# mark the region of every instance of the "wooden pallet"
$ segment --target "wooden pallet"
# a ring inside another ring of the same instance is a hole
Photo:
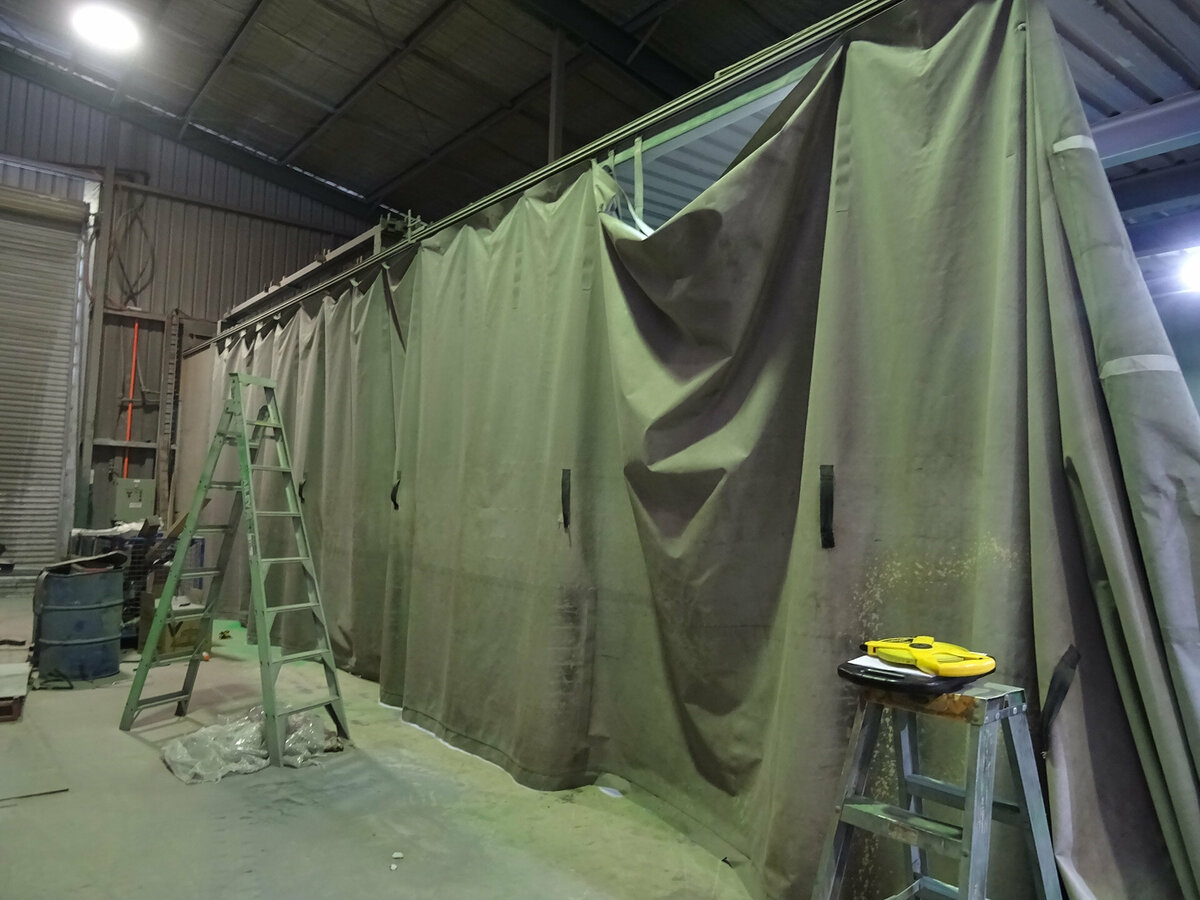
[[[18,697],[0,698],[0,722],[16,721],[20,718],[25,698],[24,696],[16,696]]]

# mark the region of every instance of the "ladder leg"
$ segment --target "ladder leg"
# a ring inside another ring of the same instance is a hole
[[[206,634],[211,635],[211,628],[215,606],[215,598],[206,605],[204,616],[199,620],[197,639],[190,657],[182,688],[184,695],[176,705],[175,715],[180,717],[187,716],[189,706],[200,664],[202,660],[204,639]]]
[[[918,743],[918,723],[916,715],[911,712],[897,708],[891,708],[895,741],[896,763],[900,807],[919,815],[924,815],[924,803],[922,799],[910,793],[908,786],[908,776],[920,773],[920,761]],[[915,845],[909,845],[910,866],[914,877],[919,879],[929,873],[926,852]]]
[[[324,664],[327,687],[333,700],[326,708],[333,720],[338,736],[345,740],[349,739],[348,721],[344,710],[344,706],[333,665],[332,660]]]
[[[203,467],[200,481],[182,531],[177,540],[174,560],[164,586],[130,690],[119,727],[125,732],[130,729],[136,716],[147,676],[152,667],[164,626],[172,611],[172,601],[179,582],[184,563],[178,548],[189,546],[195,531],[207,492],[207,487],[213,476],[224,444],[224,432],[232,422],[232,410],[228,404],[223,412]]]
[[[238,436],[237,447],[242,480],[250,487],[243,498],[243,519],[246,533],[250,574],[251,605],[256,628],[264,715],[264,730],[269,762],[273,766],[281,766],[283,743],[275,693],[275,685],[271,664],[271,643],[270,626],[266,612],[265,577],[263,567],[256,505],[252,485],[252,459],[250,447],[252,438],[242,418],[242,431]],[[239,380],[237,389],[241,406],[245,409],[245,386]],[[253,432],[261,444],[261,429],[256,425]]]
[[[996,718],[979,725],[971,725],[967,764],[963,817],[962,857],[959,868],[959,897],[963,900],[985,900],[987,881],[994,788],[994,778],[1000,723]]]
[[[329,651],[322,659],[328,694],[332,699],[326,708],[340,737],[349,740],[348,719],[345,712],[332,655],[332,646],[316,573],[312,564],[312,549],[304,516],[300,514],[301,506],[290,449],[285,430],[281,428],[277,435],[277,452],[280,465],[288,471],[285,487],[288,508],[299,513],[293,520],[293,536],[298,556],[309,560],[302,570],[307,600],[314,605],[313,611],[318,633],[316,639],[319,647]],[[274,389],[267,389],[267,416],[273,421],[282,421]]]
[[[176,707],[176,716],[186,716],[202,658],[204,637],[210,634],[219,601],[223,576],[231,556],[234,542],[234,528],[241,516],[242,500],[241,493],[237,492],[233,499],[226,532],[223,534],[215,568],[218,572],[209,583],[205,606],[204,616],[200,621],[197,643],[194,647],[185,676],[183,688],[185,695]]]
[[[1008,758],[1018,787],[1017,803],[1020,807],[1024,833],[1030,860],[1034,868],[1034,880],[1037,900],[1062,900],[1060,883],[1054,858],[1046,813],[1027,720],[1022,714],[1012,716],[1004,720],[1004,735]]]
[[[880,705],[868,701],[860,695],[858,711],[851,737],[850,748],[842,774],[842,790],[834,812],[834,817],[822,855],[811,900],[833,900],[839,895],[846,868],[853,829],[841,820],[842,807],[848,797],[864,793],[873,752],[877,741],[882,709]]]

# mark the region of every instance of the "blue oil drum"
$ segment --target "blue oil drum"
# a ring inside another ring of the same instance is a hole
[[[73,680],[91,680],[119,673],[119,650],[122,622],[123,590],[123,571],[116,570],[63,574],[45,573],[40,587],[37,621],[39,670],[43,677],[64,676]]]

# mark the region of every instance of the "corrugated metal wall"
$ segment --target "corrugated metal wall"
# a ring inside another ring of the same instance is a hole
[[[199,204],[121,190],[119,212],[140,205],[140,218],[148,236],[135,227],[123,252],[127,267],[140,272],[148,263],[153,244],[154,278],[137,302],[144,310],[165,313],[177,308],[192,316],[215,320],[227,309],[263,288],[266,284],[307,264],[323,249],[330,248],[368,228],[369,224],[161,137],[122,122],[117,166],[119,180],[194,198]],[[99,178],[106,138],[108,114],[0,71],[0,155],[61,166],[93,170]],[[76,199],[80,197],[75,179],[34,173],[14,166],[0,166],[3,183]],[[231,207],[254,215],[243,215],[198,204]]]
[[[135,298],[142,310],[163,314],[178,309],[192,316],[216,321],[235,304],[261,291],[271,281],[288,274],[313,260],[319,252],[344,242],[343,236],[275,222],[121,189],[116,196],[116,255],[132,281],[146,281],[146,287]],[[112,271],[109,282],[109,301],[125,302],[120,269]]]
[[[359,220],[174,142],[123,123],[118,168],[138,175],[152,186],[221,204],[233,205],[263,214],[306,225],[316,231],[349,235],[360,233],[367,226]],[[108,114],[12,75],[0,71],[0,107],[5,113],[0,119],[0,154],[43,162],[98,170],[102,167]]]
[[[113,237],[115,249],[107,289],[108,306],[134,303],[142,311],[162,317],[176,310],[190,317],[215,321],[228,309],[372,225],[124,121],[119,127]],[[78,200],[101,179],[109,126],[108,113],[0,71],[0,158],[0,184]],[[134,319],[108,315],[105,320],[97,395],[91,524],[105,524],[111,507],[112,477],[120,475],[128,452],[130,477],[150,477],[154,471],[154,453],[104,445],[125,439],[132,351]],[[130,441],[154,442],[157,433],[164,323],[144,318],[139,321],[138,358]],[[71,171],[42,171],[23,162]]]

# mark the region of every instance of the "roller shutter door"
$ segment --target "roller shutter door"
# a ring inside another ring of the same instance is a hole
[[[7,188],[0,188],[0,543],[7,545],[6,557],[16,562],[15,576],[32,575],[48,563],[61,559],[72,514],[80,326],[79,284],[82,228],[87,212],[83,205]]]

